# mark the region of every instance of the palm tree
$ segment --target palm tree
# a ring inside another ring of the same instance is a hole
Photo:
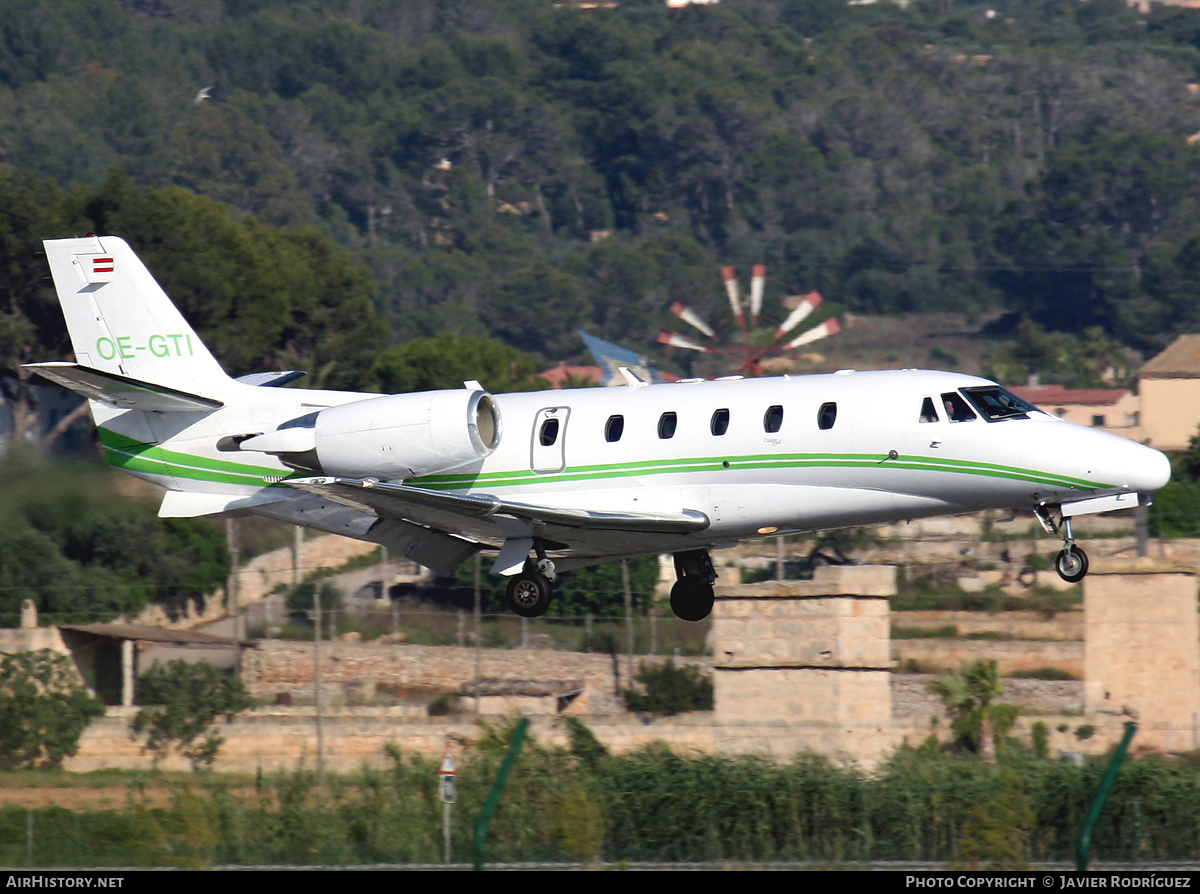
[[[996,661],[981,660],[962,667],[961,671],[946,673],[931,686],[955,717],[953,729],[957,737],[968,741],[987,763],[996,763],[995,739],[998,719],[1004,727],[1008,725],[994,701],[1005,689],[999,677]]]

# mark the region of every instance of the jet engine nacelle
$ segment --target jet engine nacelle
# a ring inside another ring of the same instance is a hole
[[[315,452],[322,472],[331,475],[360,478],[373,477],[383,480],[413,477],[456,469],[490,455],[500,440],[500,419],[498,410],[491,396],[483,391],[451,390],[383,396],[324,409],[315,418]]]
[[[501,425],[499,411],[492,397],[484,391],[462,389],[401,394],[370,398],[324,409],[284,424],[274,431],[236,440],[235,449],[269,452],[294,468],[326,475],[354,478],[402,479],[457,469],[488,456],[500,441]]]

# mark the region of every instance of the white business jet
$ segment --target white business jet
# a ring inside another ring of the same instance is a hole
[[[303,375],[295,370],[229,378],[128,245],[114,236],[45,241],[46,252],[75,353],[75,361],[32,364],[32,370],[88,398],[108,463],[167,488],[158,514],[167,517],[252,513],[381,544],[445,575],[481,549],[497,554],[491,570],[510,577],[506,602],[519,616],[539,617],[551,603],[555,572],[624,557],[671,552],[678,576],[670,602],[681,619],[701,620],[712,610],[715,575],[708,551],[758,537],[991,509],[1031,510],[1047,530],[1063,537],[1056,570],[1070,582],[1083,578],[1088,564],[1071,531],[1074,516],[1141,506],[1169,480],[1169,462],[1162,453],[1125,439],[1062,421],[1025,403],[992,381],[949,372],[906,370],[648,385],[626,371],[624,387],[491,395],[473,380],[457,390],[385,395],[277,387]]]

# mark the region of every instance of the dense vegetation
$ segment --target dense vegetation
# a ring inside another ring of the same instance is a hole
[[[211,767],[225,738],[217,731],[216,722],[223,717],[229,723],[237,713],[254,705],[240,678],[203,661],[190,663],[182,660],[174,660],[163,664],[156,664],[138,679],[138,702],[142,707],[132,721],[130,730],[135,734],[146,733],[144,749],[154,755],[155,764],[175,750],[190,761],[194,769]]]
[[[862,312],[1011,310],[1054,332],[1095,334],[1146,352],[1200,323],[1195,284],[1200,273],[1200,150],[1185,139],[1200,130],[1200,12],[1158,8],[1143,17],[1118,0],[1008,0],[990,3],[848,6],[838,0],[748,0],[669,12],[660,0],[626,0],[615,10],[580,10],[539,0],[315,0],[299,5],[278,0],[71,0],[53,5],[1,0],[0,165],[46,182],[97,190],[118,167],[140,188],[176,186],[227,204],[268,255],[285,243],[325,253],[316,238],[276,235],[271,226],[314,226],[366,264],[376,282],[378,321],[360,313],[350,334],[368,330],[394,344],[418,336],[495,337],[546,362],[580,353],[577,326],[647,350],[672,298],[717,307],[717,264],[766,262],[779,280]],[[257,293],[235,287],[222,253],[209,251],[210,274],[180,270],[178,281],[216,292],[209,317],[221,354],[236,367],[279,359],[291,308],[254,309]],[[174,279],[161,255],[180,234],[157,231],[143,208],[119,215],[37,220],[35,238],[97,226],[124,234]],[[380,342],[296,332],[291,355],[335,367],[327,381],[343,383]],[[292,296],[335,289],[366,295],[365,283],[335,265],[302,265]],[[248,318],[266,323],[261,351],[239,349],[241,313],[225,316],[230,290],[243,297]],[[37,259],[0,244],[4,275]],[[1007,378],[1025,375],[1005,357]]]
[[[111,476],[98,469],[59,465],[53,468],[10,462],[0,466],[0,517],[5,535],[0,539],[0,627],[17,627],[23,600],[33,601],[43,625],[107,621],[119,614],[134,615],[152,601],[174,610],[184,610],[189,599],[216,591],[225,584],[231,564],[223,531],[206,519],[157,519],[153,502],[123,499]]]
[[[805,860],[834,864],[868,860],[931,861],[1012,869],[1034,861],[1072,861],[1076,837],[1107,764],[1095,758],[1079,766],[1034,758],[1010,747],[993,767],[972,756],[903,750],[872,774],[807,754],[781,764],[756,758],[680,757],[657,745],[621,756],[609,756],[587,729],[574,722],[569,751],[526,743],[488,831],[486,860],[714,861]],[[125,809],[82,811],[0,809],[0,862],[7,866],[137,865],[441,863],[443,806],[438,797],[437,762],[393,752],[389,767],[330,778],[323,801],[311,771],[261,776],[253,788],[217,778],[180,785],[169,804],[134,793]],[[1127,761],[1093,835],[1092,860],[1125,861],[1193,860],[1200,843],[1200,770],[1187,761],[1147,758]],[[458,800],[453,809],[452,860],[470,862],[474,823],[487,797],[508,740],[505,729],[486,733],[479,749],[457,756]]]
[[[5,655],[0,660],[0,769],[59,767],[64,758],[75,755],[81,737],[90,720],[104,714],[104,705],[85,689],[71,660],[66,656],[47,649]]]

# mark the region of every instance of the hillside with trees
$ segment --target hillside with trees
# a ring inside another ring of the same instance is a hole
[[[577,327],[648,351],[672,300],[683,298],[719,316],[718,265],[765,263],[779,280],[858,313],[960,312],[979,318],[1009,312],[997,335],[1024,316],[1068,343],[1086,331],[1145,353],[1198,324],[1195,279],[1200,270],[1200,149],[1187,138],[1200,131],[1200,11],[1160,8],[1141,16],[1119,0],[1018,0],[990,3],[849,6],[837,0],[730,0],[714,7],[667,10],[661,0],[627,0],[611,11],[558,8],[547,0],[314,0],[301,4],[271,0],[68,0],[52,5],[0,0],[0,172],[27,180],[27,189],[92,195],[64,217],[35,201],[20,233],[33,239],[91,228],[119,231],[156,263],[173,243],[189,246],[159,270],[236,368],[305,359],[328,384],[344,384],[371,365],[364,355],[423,336],[496,338],[544,363],[581,356]],[[199,237],[206,225],[242,234],[264,278],[294,276],[284,306],[266,281],[235,285],[233,244]],[[0,247],[5,278],[39,262],[11,239]],[[8,298],[2,333],[39,327]],[[370,297],[377,317],[355,311],[349,333],[335,318]],[[174,204],[161,229],[142,201]],[[307,292],[350,294],[342,311]],[[200,213],[197,194],[229,210]]]

